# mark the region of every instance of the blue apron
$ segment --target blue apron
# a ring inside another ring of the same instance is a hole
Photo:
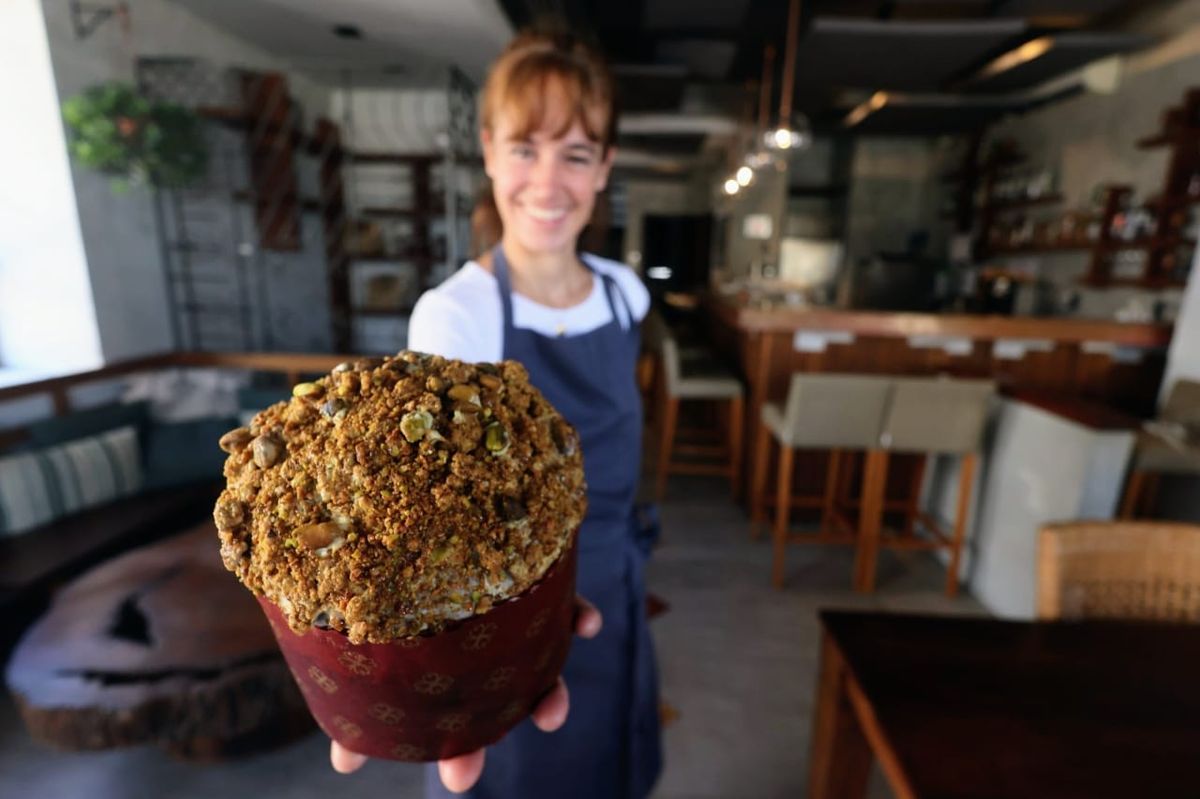
[[[635,380],[640,330],[614,280],[593,270],[593,278],[601,281],[613,320],[591,332],[571,336],[549,337],[513,326],[510,277],[507,261],[500,247],[493,249],[493,266],[503,310],[503,357],[523,363],[532,382],[579,432],[590,503],[579,534],[577,592],[600,608],[604,621],[601,633],[592,640],[575,639],[563,672],[570,694],[570,711],[565,725],[554,733],[542,733],[527,719],[489,750],[482,779],[466,796],[479,799],[641,799],[649,794],[662,767],[656,665],[645,613],[644,568],[646,556],[636,545],[633,507],[640,467],[641,403]],[[427,797],[463,796],[445,791],[432,764],[426,771]],[[621,328],[618,303],[622,306],[629,329]]]

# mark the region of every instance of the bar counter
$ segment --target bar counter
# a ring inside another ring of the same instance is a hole
[[[783,402],[793,372],[817,372],[992,377],[1002,392],[1024,391],[1064,398],[1082,398],[1140,418],[1153,415],[1172,331],[1169,324],[1132,324],[1083,319],[952,315],[783,307],[746,307],[733,298],[710,294],[702,302],[714,343],[740,372],[747,385],[746,441],[755,443],[764,402]],[[889,496],[904,496],[906,488],[889,485]]]
[[[866,336],[893,337],[929,336],[964,337],[981,340],[1014,339],[1024,340],[1043,339],[1060,342],[1107,342],[1119,346],[1149,348],[1166,348],[1172,336],[1172,326],[1167,324],[1135,324],[1085,319],[967,315],[865,311],[848,311],[825,308],[765,308],[743,307],[728,299],[709,297],[708,306],[712,313],[726,325],[747,332],[793,332],[801,330],[839,331]]]

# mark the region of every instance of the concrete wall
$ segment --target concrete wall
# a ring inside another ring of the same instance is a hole
[[[109,362],[172,348],[165,283],[150,191],[139,189],[114,197],[106,177],[75,167],[72,174],[104,362]],[[288,64],[164,0],[128,0],[131,28],[126,36],[118,19],[110,19],[85,40],[76,39],[71,23],[69,5],[61,0],[43,0],[42,5],[58,94],[65,98],[95,83],[111,80],[133,81],[136,58],[154,55],[203,58],[215,66],[286,70]],[[329,93],[320,84],[289,71],[290,90],[310,112],[322,112],[329,106]],[[325,275],[292,271],[290,278],[323,281]]]
[[[862,137],[857,140],[851,164],[851,184],[847,207],[846,254],[851,267],[881,251],[902,252],[907,248],[909,238],[915,231],[926,231],[929,235],[928,254],[939,255],[944,251],[943,240],[947,225],[938,223],[938,204],[942,192],[936,172],[941,161],[936,142],[928,138]]]
[[[101,349],[72,181],[40,3],[36,0],[6,0],[0,7],[0,97],[4,97],[5,123],[0,125],[0,223],[0,371],[19,370],[26,379],[57,371],[84,370],[101,365]]]
[[[727,235],[723,263],[719,264],[729,276],[747,276],[753,264],[762,261],[774,266],[778,266],[780,242],[783,235],[783,222],[786,218],[788,173],[768,167],[757,171],[753,182],[731,197],[722,194],[717,180],[713,180],[705,187],[710,196],[717,194],[714,206],[718,224],[726,224]],[[766,241],[749,239],[742,235],[744,218],[756,214],[766,214],[773,220],[772,238]]]

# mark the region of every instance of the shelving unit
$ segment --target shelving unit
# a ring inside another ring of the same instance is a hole
[[[1200,182],[1200,88],[1193,88],[1186,92],[1180,106],[1169,108],[1164,112],[1160,132],[1140,140],[1137,145],[1142,149],[1166,147],[1170,150],[1162,195],[1154,200],[1157,210],[1155,238],[1149,251],[1144,278],[1148,281],[1186,280],[1186,274],[1180,275],[1182,264],[1178,250],[1183,247],[1195,247],[1195,241],[1181,236],[1181,229],[1188,219],[1187,207],[1200,202],[1200,195],[1195,184]]]
[[[348,183],[359,186],[362,168],[387,167],[388,176],[383,182],[397,198],[396,204],[377,204],[383,199],[374,192],[350,208],[351,224],[375,232],[373,247],[348,252],[350,290],[345,311],[351,320],[356,349],[370,349],[372,345],[363,339],[401,337],[418,295],[435,284],[434,267],[441,260],[444,243],[439,243],[433,224],[444,217],[445,205],[434,188],[434,168],[445,161],[443,154],[427,152],[346,152],[342,155]],[[374,327],[381,324],[392,332],[378,337],[359,335],[364,324]],[[404,233],[396,234],[396,223],[404,223]]]
[[[981,263],[995,257],[1059,253],[1088,255],[1087,273],[1080,283],[1093,287],[1181,288],[1187,284],[1186,251],[1196,247],[1196,238],[1184,232],[1192,206],[1200,206],[1200,88],[1187,91],[1181,104],[1164,111],[1160,131],[1136,142],[1141,149],[1171,148],[1161,193],[1138,205],[1153,210],[1154,234],[1127,241],[1117,236],[1115,222],[1130,204],[1132,186],[1106,186],[1098,214],[1078,217],[1075,237],[1058,239],[1051,235],[1020,243],[997,242],[996,227],[1010,214],[1050,208],[1063,202],[1063,196],[1056,192],[1034,197],[1003,199],[995,197],[995,187],[1007,171],[1026,164],[1027,157],[1011,148],[997,151],[980,160],[981,134],[971,138],[960,167],[942,176],[943,182],[957,184],[954,206],[940,215],[954,220],[957,232],[974,234],[974,254]],[[1121,252],[1141,251],[1147,254],[1140,276],[1114,274],[1114,262]],[[1091,237],[1084,238],[1087,227],[1091,227]]]

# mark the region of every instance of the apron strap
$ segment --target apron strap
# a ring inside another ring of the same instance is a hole
[[[513,319],[511,295],[511,284],[508,266],[501,244],[496,244],[492,251],[493,272],[497,281],[502,309],[504,338],[508,339],[507,332],[513,329]]]
[[[634,317],[627,299],[615,280],[609,276],[600,273],[588,263],[585,258],[580,257],[580,261],[601,283],[612,318],[623,330],[630,330],[634,325]],[[492,251],[493,272],[498,284],[502,309],[504,331],[513,329],[512,295],[510,274],[507,261],[501,245],[497,243]],[[618,301],[624,313],[624,317],[619,313],[617,307]]]

